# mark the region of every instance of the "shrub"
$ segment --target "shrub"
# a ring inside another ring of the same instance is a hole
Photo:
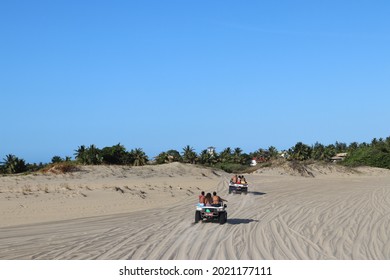
[[[243,165],[236,163],[219,163],[214,166],[217,168],[219,168],[223,170],[228,173],[245,173],[245,170],[249,169],[247,165]]]
[[[78,171],[79,170],[78,165],[72,162],[61,162],[59,163],[54,163],[49,165],[45,167],[41,170],[43,173],[47,173],[49,172],[57,174],[64,174],[66,173]]]
[[[390,168],[390,154],[388,150],[384,149],[379,149],[375,147],[369,146],[361,147],[352,152],[343,162],[344,165],[355,167],[356,166],[369,166],[383,168]]]

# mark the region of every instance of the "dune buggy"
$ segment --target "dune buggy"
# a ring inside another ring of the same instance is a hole
[[[229,194],[234,193],[242,193],[247,194],[248,192],[248,184],[244,184],[232,183],[232,181],[229,185]]]
[[[218,222],[221,224],[225,224],[227,220],[226,204],[217,205],[213,206],[207,206],[199,205],[199,203],[196,207],[195,216],[195,223],[198,223],[199,221],[208,222]]]

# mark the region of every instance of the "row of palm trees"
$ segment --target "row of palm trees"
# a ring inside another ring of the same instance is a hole
[[[373,138],[370,144],[365,142],[361,143],[353,142],[348,145],[342,142],[338,142],[326,146],[322,144],[317,142],[312,146],[307,145],[299,142],[293,147],[289,149],[287,153],[290,160],[307,160],[309,159],[326,161],[330,160],[332,157],[339,153],[346,153],[351,156],[362,150],[368,150],[374,153],[379,152],[383,153],[385,157],[390,153],[390,137],[385,138],[387,139],[379,138]]]
[[[299,142],[289,149],[282,151],[278,151],[273,145],[266,149],[259,149],[250,153],[244,153],[242,149],[238,147],[234,148],[227,147],[218,153],[215,149],[204,149],[198,155],[191,145],[185,146],[181,152],[172,149],[157,155],[153,161],[150,161],[148,157],[142,149],[138,148],[127,151],[125,147],[119,143],[113,146],[105,147],[101,149],[93,145],[88,146],[82,145],[77,148],[74,152],[75,159],[74,162],[88,165],[109,164],[141,166],[151,162],[158,164],[162,164],[172,162],[180,162],[192,164],[198,164],[211,166],[227,164],[246,165],[254,158],[261,158],[267,160],[282,156],[288,160],[297,160],[301,161],[311,159],[315,160],[328,161],[338,153],[348,153],[348,155],[352,155],[363,149],[368,153],[372,150],[376,153],[381,152],[379,159],[383,157],[390,157],[390,136],[385,139],[381,138],[377,139],[375,138],[369,143],[360,143],[354,142],[348,145],[341,142],[336,142],[335,144],[325,145],[317,142],[312,146]],[[43,164],[26,164],[24,160],[10,154],[5,157],[3,162],[0,166],[0,173],[14,174],[29,171],[34,171],[43,167]],[[71,157],[62,158],[58,156],[54,156],[51,163],[65,162],[72,162]]]
[[[253,158],[262,158],[266,160],[283,156],[288,160],[297,160],[301,161],[310,159],[324,161],[329,161],[334,156],[339,153],[344,153],[353,154],[356,150],[368,147],[380,148],[384,152],[387,148],[390,152],[390,136],[385,139],[381,138],[375,138],[369,143],[364,142],[362,143],[353,142],[348,145],[345,143],[336,141],[334,144],[324,145],[318,142],[313,145],[309,145],[299,142],[288,150],[278,151],[276,147],[271,146],[266,149],[261,148],[253,152],[248,153],[244,153],[242,149],[238,147],[234,148],[229,147],[225,148],[219,153],[213,148],[209,148],[202,150],[198,155],[194,148],[189,145],[185,146],[181,152],[173,149],[158,154],[155,158],[154,163],[161,164],[171,162],[180,162],[194,164],[210,165],[211,166],[220,163],[229,163],[245,165],[249,163]],[[149,162],[148,156],[139,148],[127,152],[123,145],[118,144],[111,147],[106,147],[99,151],[93,144],[88,149],[81,145],[76,151],[75,158],[85,164],[98,164],[102,163],[113,164],[128,164],[138,166],[143,165]],[[88,159],[83,159],[86,154]]]
[[[108,164],[127,165],[140,166],[144,165],[149,161],[148,157],[145,153],[141,148],[132,149],[131,151],[127,151],[125,147],[119,143],[119,144],[109,147],[105,147],[102,149],[97,148],[94,144],[87,147],[85,145],[79,146],[74,155],[77,162],[89,165]]]
[[[158,154],[153,161],[157,164],[162,164],[172,162],[180,162],[194,164],[213,165],[220,162],[223,163],[228,163],[245,164],[249,162],[252,157],[262,155],[276,156],[278,152],[275,147],[271,147],[267,150],[260,149],[253,153],[248,154],[244,153],[242,149],[238,147],[233,149],[229,147],[219,153],[212,149],[204,149],[198,155],[194,148],[188,145],[183,148],[181,152],[173,149]],[[117,143],[117,145],[100,149],[93,145],[86,147],[85,145],[79,146],[74,155],[77,162],[88,165],[107,164],[113,164],[126,165],[141,166],[146,164],[151,161],[141,148],[132,149],[131,151],[127,151],[123,145]]]

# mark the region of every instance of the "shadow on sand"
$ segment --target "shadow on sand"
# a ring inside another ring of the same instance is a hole
[[[240,224],[248,224],[252,222],[258,222],[258,220],[248,219],[228,219],[227,222],[229,224],[237,225]]]
[[[261,196],[259,195],[264,195],[267,193],[262,192],[252,191],[248,191],[248,194],[257,195]]]

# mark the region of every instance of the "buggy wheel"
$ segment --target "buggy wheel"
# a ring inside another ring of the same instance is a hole
[[[200,211],[195,211],[195,223],[197,223],[201,220],[201,216]]]
[[[223,212],[225,213],[221,213],[219,216],[219,222],[221,225],[226,223],[227,219],[227,212]]]

